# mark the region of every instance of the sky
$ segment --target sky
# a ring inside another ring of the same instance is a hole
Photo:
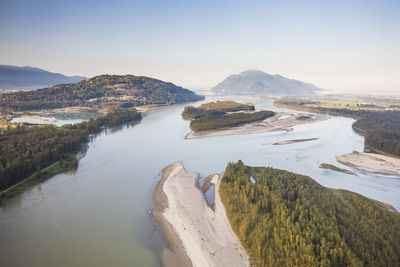
[[[84,1],[0,0],[0,64],[37,67],[68,75],[81,75],[89,77],[101,74],[125,74],[144,75],[168,81],[190,89],[207,89],[213,87],[229,75],[249,69],[258,69],[271,74],[278,73],[286,77],[312,83],[324,89],[331,89],[335,92],[351,93],[400,94],[400,1],[377,0],[349,1],[233,1],[216,0],[190,1]]]

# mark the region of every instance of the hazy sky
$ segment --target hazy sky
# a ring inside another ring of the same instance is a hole
[[[25,66],[29,65],[69,75],[84,75],[89,77],[104,73],[146,75],[172,82],[190,89],[207,88],[214,86],[228,75],[250,69],[259,69],[272,74],[278,73],[285,76],[313,83],[319,87],[346,92],[400,93],[400,1],[349,1],[200,1],[80,1],[0,0],[0,64]]]

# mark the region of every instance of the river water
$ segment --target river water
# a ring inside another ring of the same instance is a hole
[[[321,163],[330,163],[343,168],[350,169],[336,162],[335,156],[363,149],[363,137],[354,132],[351,127],[354,119],[343,117],[335,117],[318,123],[296,126],[292,132],[277,132],[204,138],[188,140],[183,138],[189,130],[189,121],[183,120],[180,115],[184,104],[155,109],[146,113],[141,123],[107,131],[99,135],[91,142],[84,158],[80,160],[77,170],[69,173],[58,175],[47,181],[28,190],[0,208],[0,266],[159,266],[158,253],[164,242],[159,232],[154,230],[154,224],[147,212],[152,206],[151,193],[160,176],[160,171],[169,164],[178,161],[183,161],[186,169],[199,172],[203,176],[224,171],[227,162],[242,159],[246,164],[254,166],[270,166],[308,175],[324,186],[345,189],[388,203],[400,210],[400,179],[393,177],[362,175],[355,176],[318,168]],[[256,109],[272,108],[272,102],[260,99],[239,97],[225,97],[229,99],[256,103]],[[281,140],[311,138],[320,137],[314,141],[277,146],[271,145]],[[216,99],[212,95],[206,101]]]

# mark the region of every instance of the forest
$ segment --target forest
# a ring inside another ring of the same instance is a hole
[[[371,110],[363,110],[344,108],[334,108],[314,106],[319,103],[314,101],[302,100],[280,100],[274,102],[279,106],[310,111],[327,113],[335,115],[339,115],[350,116],[357,119],[357,121],[353,123],[353,128],[357,131],[365,135],[364,145],[373,151],[386,153],[391,155],[400,156],[400,111],[387,110],[383,111]]]
[[[4,190],[12,186],[34,173],[54,163],[67,157],[69,153],[76,153],[82,149],[82,145],[88,142],[89,134],[94,134],[99,132],[105,127],[110,127],[141,119],[141,114],[134,109],[114,108],[108,112],[105,116],[76,124],[69,124],[59,127],[51,125],[39,125],[19,124],[15,127],[10,126],[0,134],[0,190]]]
[[[274,115],[274,112],[270,111],[262,111],[254,112],[254,105],[250,104],[244,104],[231,101],[217,101],[203,104],[198,107],[188,106],[185,107],[182,113],[182,117],[186,119],[191,119],[190,128],[195,132],[213,130],[222,129],[222,128],[238,126],[257,121],[263,120]],[[253,111],[251,112],[238,112],[240,111]]]
[[[170,104],[202,100],[204,97],[197,95],[191,91],[170,83],[143,76],[125,75],[101,75],[93,78],[70,84],[61,84],[46,88],[35,90],[9,93],[0,95],[0,109],[4,111],[23,111],[30,110],[59,108],[75,106],[96,107],[109,107],[117,104],[123,107],[130,107],[153,104]]]
[[[198,107],[188,106],[185,107],[183,113],[182,111],[182,116],[186,119],[195,119],[206,116],[215,115],[219,115],[223,114],[227,112],[248,111],[254,111],[255,109],[254,104],[245,104],[239,103],[232,101],[217,101],[215,102],[211,102],[203,104]]]
[[[266,119],[274,115],[273,111],[257,111],[259,112],[247,113],[237,113],[225,114],[214,116],[207,116],[192,120],[190,124],[190,128],[195,132],[203,131],[220,129],[222,128],[238,126],[249,123]]]
[[[400,214],[396,212],[391,212],[380,203],[355,193],[344,190],[336,190],[323,187],[309,177],[269,167],[248,167],[241,161],[227,165],[220,187],[220,194],[232,226],[247,251],[254,266],[400,266]],[[256,183],[250,182],[250,177],[254,179]]]
[[[383,112],[369,112],[362,114],[358,120],[353,124],[353,128],[360,130],[364,132],[365,138],[365,146],[370,149],[380,152],[383,152],[400,157],[400,112],[396,111],[387,111]]]

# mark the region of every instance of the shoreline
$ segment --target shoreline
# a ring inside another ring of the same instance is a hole
[[[255,122],[248,124],[240,126],[232,127],[228,129],[224,129],[212,131],[205,131],[195,132],[191,131],[183,138],[188,139],[192,139],[208,137],[217,136],[240,135],[246,134],[261,133],[279,131],[286,131],[288,132],[293,131],[293,127],[299,125],[318,122],[326,120],[332,116],[325,114],[302,114],[302,116],[298,117],[294,114],[286,113],[279,113],[274,116],[261,121]],[[301,119],[303,115],[309,116],[309,119]]]
[[[351,153],[339,156],[335,156],[338,162],[347,166],[354,168],[360,172],[360,173],[372,175],[374,174],[392,176],[400,176],[400,159],[398,158],[388,156],[374,153],[359,152],[355,151]]]
[[[36,185],[50,179],[58,174],[65,173],[72,170],[77,167],[80,159],[84,157],[84,153],[82,151],[75,153],[71,153],[73,157],[66,159],[62,159],[55,162],[46,167],[31,175],[14,185],[0,192],[0,207],[2,206],[27,190]],[[64,163],[64,166],[60,165]]]
[[[159,182],[157,183],[152,195],[153,204],[155,208],[153,212],[155,218],[162,231],[162,233],[167,242],[169,246],[168,248],[163,248],[160,256],[161,262],[163,266],[193,266],[191,260],[187,255],[181,239],[175,234],[173,226],[166,220],[162,214],[168,206],[168,198],[164,192],[163,187],[166,180],[169,176],[173,169],[175,163],[170,165],[169,165],[162,170],[162,176]]]
[[[241,245],[239,240],[231,227],[218,193],[220,176],[215,173],[210,179],[210,183],[215,184],[214,205],[214,209],[209,206],[202,192],[197,183],[199,174],[194,172],[186,171],[182,163],[178,162],[170,165],[163,169],[162,173],[163,175],[153,192],[153,203],[155,207],[155,217],[160,226],[165,237],[171,248],[165,248],[161,253],[161,261],[164,266],[249,266],[248,256]]]

